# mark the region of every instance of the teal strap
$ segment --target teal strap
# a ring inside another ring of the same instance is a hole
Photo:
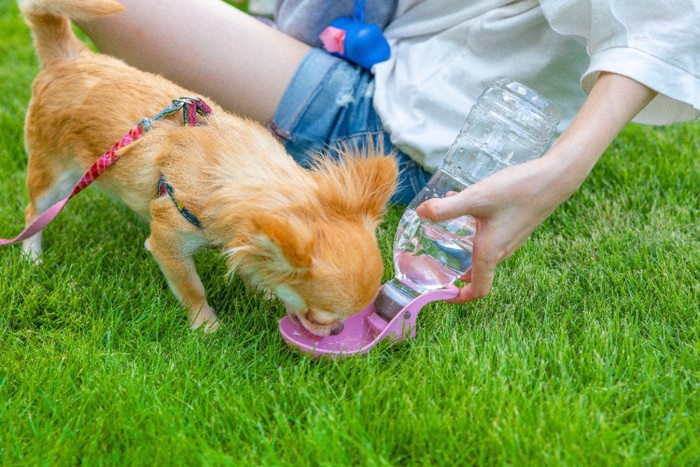
[[[180,203],[176,199],[174,195],[174,190],[171,185],[166,182],[164,176],[160,175],[158,182],[158,192],[159,196],[163,196],[168,195],[174,204],[177,209],[185,219],[193,225],[198,228],[202,228],[203,227],[201,223],[197,217],[190,211]]]

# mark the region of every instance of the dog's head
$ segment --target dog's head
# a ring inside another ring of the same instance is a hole
[[[313,181],[314,201],[294,204],[283,211],[262,208],[250,219],[251,230],[244,244],[231,246],[229,253],[231,264],[242,276],[257,286],[270,290],[285,304],[288,314],[298,319],[307,330],[316,335],[323,336],[339,333],[342,329],[344,320],[367,307],[373,299],[381,284],[383,261],[375,236],[375,231],[396,184],[397,168],[393,158],[384,156],[359,156],[350,154],[339,163],[320,160],[310,175]]]

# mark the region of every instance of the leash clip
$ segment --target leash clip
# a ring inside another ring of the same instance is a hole
[[[183,109],[183,122],[185,126],[197,126],[196,118],[197,114],[204,116],[211,114],[211,108],[200,98],[186,96],[173,100],[173,105],[178,106]]]
[[[136,123],[143,131],[151,131],[153,123],[167,116],[183,110],[183,122],[185,126],[197,126],[196,118],[197,114],[204,116],[211,114],[211,108],[205,103],[203,99],[196,97],[183,96],[172,100],[171,104],[166,107],[152,118],[143,118]]]

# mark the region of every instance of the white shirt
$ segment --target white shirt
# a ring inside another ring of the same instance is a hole
[[[700,0],[619,0],[472,0],[399,0],[395,18],[384,31],[392,49],[392,58],[373,67],[376,86],[374,105],[394,144],[431,172],[438,168],[478,95],[493,79],[503,75],[528,85],[558,106],[562,115],[561,130],[569,123],[601,71],[610,71],[631,77],[660,93],[637,117],[638,122],[661,124],[698,118],[700,106]]]

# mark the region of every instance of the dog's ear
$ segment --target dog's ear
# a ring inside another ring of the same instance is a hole
[[[262,236],[260,245],[264,251],[264,255],[269,257],[278,269],[294,273],[308,271],[312,265],[313,239],[313,233],[310,227],[300,219],[293,216],[278,215],[267,213],[260,213],[253,221],[257,231]]]
[[[382,215],[387,204],[395,189],[398,173],[397,165],[393,156],[375,155],[365,155],[349,152],[336,164],[324,161],[315,175],[321,191],[321,197],[327,205],[340,214],[363,214],[373,219],[377,219]]]
[[[395,191],[398,171],[395,159],[390,156],[373,156],[368,158],[358,157],[347,159],[347,166],[349,174],[349,183],[359,189],[347,189],[348,197],[356,196],[355,200],[349,200],[359,205],[360,209],[372,217],[379,217],[383,212],[390,198]]]

